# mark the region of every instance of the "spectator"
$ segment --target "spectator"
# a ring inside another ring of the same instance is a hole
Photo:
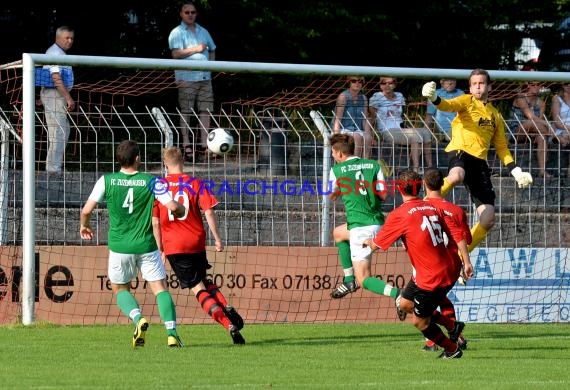
[[[430,129],[435,122],[436,127],[441,133],[445,135],[447,141],[451,140],[451,122],[456,116],[457,112],[447,112],[439,110],[428,100],[426,114],[426,124]],[[436,94],[441,97],[446,99],[450,99],[464,94],[464,92],[456,87],[457,83],[457,79],[441,79],[440,82],[441,87],[436,90]]]
[[[361,76],[350,76],[347,78],[348,88],[338,95],[336,102],[333,124],[333,133],[345,133],[353,135],[355,146],[355,156],[359,157],[368,158],[370,154],[373,138],[370,124],[367,117],[368,109],[368,98],[362,93],[362,89],[365,79]]]
[[[180,125],[181,129],[185,159],[191,161],[194,151],[203,152],[207,150],[207,137],[210,127],[210,113],[214,108],[214,99],[210,71],[194,71],[176,70],[175,79],[178,85],[178,97],[181,113]],[[196,61],[214,61],[216,46],[208,31],[196,22],[197,12],[195,4],[191,2],[187,2],[182,5],[180,13],[182,23],[171,31],[168,40],[173,59]],[[199,129],[195,134],[196,139],[191,141],[189,133],[190,115],[196,104],[199,114]]]
[[[370,109],[371,117],[376,117],[376,125],[382,135],[382,139],[394,144],[407,146],[410,145],[410,156],[413,170],[419,173],[421,164],[420,147],[423,151],[423,155],[425,160],[425,166],[432,166],[431,145],[431,132],[425,128],[402,128],[404,123],[403,118],[403,109],[405,105],[405,99],[401,92],[395,92],[396,84],[396,80],[391,77],[380,77],[380,84],[381,92],[374,93],[370,100]]]
[[[68,141],[70,130],[70,126],[67,116],[67,112],[75,108],[75,102],[71,96],[70,91],[73,85],[73,74],[71,66],[51,65],[53,66],[46,65],[43,69],[49,69],[51,78],[49,86],[42,86],[40,93],[40,99],[44,109],[45,116],[48,133],[48,145],[46,161],[46,172],[50,174],[57,174],[61,173],[65,152],[66,145]],[[66,55],[66,52],[72,47],[74,40],[74,30],[67,26],[61,26],[56,30],[55,43],[47,49],[46,54],[50,55],[59,56]]]
[[[570,82],[568,83],[564,83],[561,90],[553,97],[551,105],[551,119],[553,120],[554,124],[556,140],[564,147],[570,145]],[[570,178],[570,160],[566,176]]]
[[[452,138],[445,151],[449,153],[449,171],[440,192],[443,197],[456,185],[464,183],[476,206],[479,220],[471,229],[472,237],[472,242],[469,246],[470,252],[481,243],[495,223],[495,194],[491,178],[491,171],[486,160],[489,150],[493,144],[500,159],[504,165],[508,167],[520,188],[527,188],[532,184],[533,180],[531,175],[517,166],[509,150],[504,129],[504,121],[500,113],[488,100],[488,96],[491,86],[490,74],[485,69],[474,69],[469,76],[469,86],[470,94],[465,94],[449,100],[437,96],[435,82],[426,83],[422,89],[422,95],[426,97],[442,111],[457,112],[457,116],[452,125]]]
[[[551,132],[548,124],[545,119],[545,113],[546,103],[539,97],[540,82],[530,82],[525,85],[525,90],[514,99],[508,122],[509,128],[517,142],[524,142],[530,137],[537,146],[537,158],[540,177],[550,178],[552,175],[546,172],[546,158],[548,150],[548,143]]]

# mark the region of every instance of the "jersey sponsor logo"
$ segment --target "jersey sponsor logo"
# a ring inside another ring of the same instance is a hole
[[[147,181],[143,179],[127,179],[115,178],[111,178],[109,183],[113,186],[136,187],[142,187],[147,186]]]
[[[489,119],[481,117],[478,122],[478,126],[481,127],[488,127],[494,129],[495,127],[495,123],[494,118]]]
[[[346,172],[355,171],[359,171],[363,170],[372,169],[375,167],[374,164],[370,163],[360,163],[356,164],[348,164],[344,166],[341,166],[340,169],[343,173]]]

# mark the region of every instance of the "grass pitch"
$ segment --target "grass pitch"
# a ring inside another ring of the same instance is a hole
[[[467,324],[464,334],[468,341],[468,348],[460,360],[437,360],[438,353],[421,351],[422,335],[409,323],[393,324],[307,324],[247,325],[242,332],[248,344],[234,347],[228,334],[219,325],[180,325],[179,332],[187,347],[179,349],[167,349],[164,326],[152,323],[147,333],[146,346],[133,351],[130,344],[132,326],[60,326],[41,324],[25,327],[20,325],[0,327],[0,377],[2,389],[266,389],[408,389],[417,387],[455,389],[570,389],[570,331],[568,324]]]

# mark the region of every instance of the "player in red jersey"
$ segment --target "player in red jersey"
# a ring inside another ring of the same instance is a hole
[[[457,344],[457,340],[466,324],[449,319],[436,310],[456,282],[461,270],[461,260],[447,248],[444,239],[444,233],[452,240],[450,231],[445,223],[442,211],[430,203],[418,197],[421,186],[421,176],[413,171],[403,171],[398,178],[404,184],[400,188],[404,203],[392,211],[388,216],[383,227],[373,239],[368,239],[363,243],[375,250],[379,248],[386,250],[399,239],[404,243],[413,268],[412,278],[404,289],[400,302],[400,309],[409,313],[414,312],[413,321],[415,327],[422,332],[425,338],[432,340],[445,351],[438,357],[445,359],[460,358],[463,353]],[[449,332],[449,338],[444,334],[438,324],[444,326]]]
[[[213,207],[218,204],[217,199],[199,179],[189,176],[183,172],[183,158],[178,148],[170,147],[163,150],[163,162],[168,173],[164,179],[168,184],[168,190],[174,199],[187,207],[187,212],[183,217],[177,218],[163,206],[156,201],[153,214],[153,227],[160,232],[163,256],[168,260],[183,289],[190,288],[204,311],[227,330],[232,338],[234,344],[246,344],[240,332],[244,324],[242,317],[238,314],[234,307],[229,306],[226,299],[217,286],[211,280],[207,279],[207,270],[212,267],[208,262],[206,255],[206,233],[203,225],[201,212],[203,211],[215,241],[216,252],[223,251],[223,245],[219,231]]]
[[[449,229],[453,240],[448,240],[447,248],[453,253],[458,254],[463,262],[463,278],[467,281],[473,274],[473,269],[469,255],[468,246],[472,240],[470,229],[465,212],[462,208],[448,201],[442,197],[440,191],[444,181],[444,176],[442,171],[434,167],[426,169],[423,178],[424,182],[425,196],[424,200],[428,201],[443,211],[445,222]],[[449,298],[445,297],[440,304],[440,309],[441,314],[454,320],[457,318],[453,304]],[[433,351],[438,349],[434,342],[427,339],[423,349],[427,351]],[[458,339],[458,344],[461,349],[466,349],[467,343],[461,334]]]

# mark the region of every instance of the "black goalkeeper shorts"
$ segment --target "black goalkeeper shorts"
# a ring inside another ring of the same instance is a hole
[[[495,206],[495,194],[491,179],[491,171],[488,165],[487,161],[475,157],[463,151],[453,151],[449,153],[449,170],[455,167],[460,167],[464,169],[465,175],[463,183],[470,194],[473,201],[477,207],[484,204]]]

